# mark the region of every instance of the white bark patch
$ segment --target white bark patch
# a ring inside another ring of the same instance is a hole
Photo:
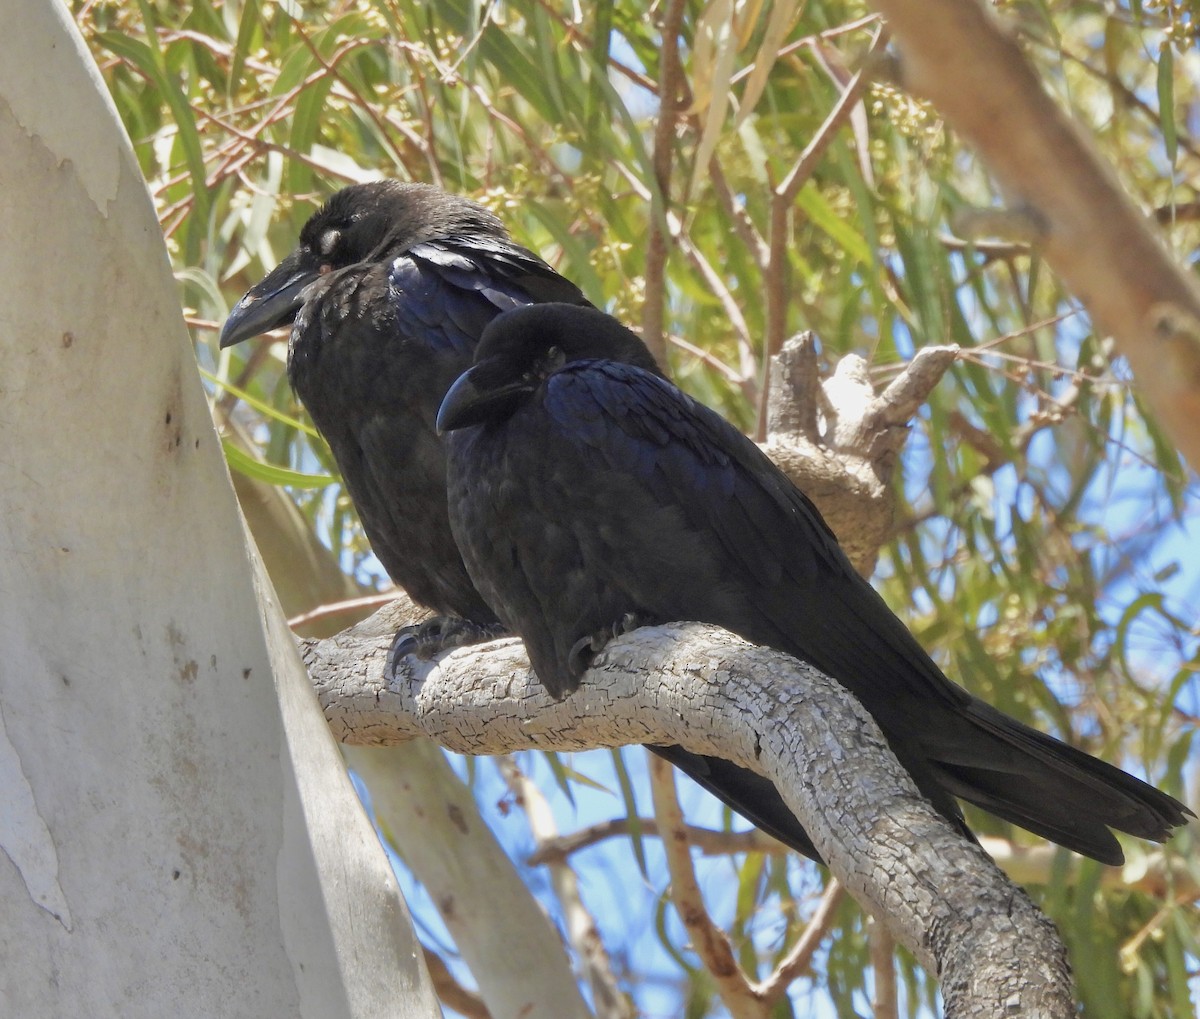
[[[0,846],[19,872],[32,901],[55,917],[69,933],[73,928],[69,906],[58,880],[59,862],[53,836],[38,808],[34,792],[22,767],[19,755],[9,738],[1,704],[0,705]]]
[[[28,4],[22,2],[3,4],[7,52],[23,55],[19,60],[0,60],[0,93],[19,126],[53,153],[59,166],[69,161],[75,176],[103,216],[107,214],[108,204],[116,198],[121,170],[121,148],[111,126],[121,121],[99,72],[64,3]],[[49,105],[46,100],[48,86],[60,100]]]

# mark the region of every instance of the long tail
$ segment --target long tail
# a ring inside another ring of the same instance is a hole
[[[1124,855],[1110,828],[1153,841],[1163,841],[1193,813],[1184,803],[1123,771],[1009,717],[980,700],[973,698],[963,706],[953,740],[941,726],[936,748],[929,749],[929,763],[947,791],[1021,827],[1106,864],[1120,865]]]

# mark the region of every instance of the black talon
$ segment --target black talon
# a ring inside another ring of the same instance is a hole
[[[395,635],[388,656],[387,668],[389,676],[394,677],[401,659],[414,654],[419,660],[429,660],[452,648],[482,643],[511,634],[501,623],[481,624],[454,616],[437,616],[418,623],[403,627]]]
[[[646,618],[630,611],[614,622],[609,627],[603,628],[581,638],[574,643],[568,655],[568,666],[571,675],[576,683],[591,666],[597,656],[613,638],[617,638],[645,625],[649,625]]]
[[[583,675],[590,667],[592,662],[609,638],[608,632],[602,630],[582,637],[574,643],[568,655],[568,667],[575,686]]]
[[[626,634],[634,630],[650,624],[647,618],[637,613],[627,612],[618,621],[613,624],[612,633],[615,638]]]

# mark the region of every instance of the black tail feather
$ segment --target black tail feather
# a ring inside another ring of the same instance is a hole
[[[824,862],[806,832],[770,781],[752,772],[724,760],[693,754],[677,746],[666,747],[653,746],[646,748],[674,765],[732,809],[765,832],[799,853],[818,862]]]
[[[931,751],[932,764],[946,787],[955,795],[1025,829],[1106,864],[1120,865],[1125,857],[1110,828],[1153,841],[1165,841],[1175,827],[1185,824],[1192,811],[1173,797],[1115,767],[1015,720],[974,698],[964,709],[962,718],[971,724],[970,741]]]

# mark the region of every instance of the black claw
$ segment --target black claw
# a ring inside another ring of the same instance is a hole
[[[573,680],[578,681],[588,670],[596,655],[602,647],[607,638],[605,631],[600,632],[582,637],[573,644],[568,656],[568,669]]]
[[[437,616],[419,623],[403,627],[395,635],[388,655],[387,666],[388,675],[394,678],[401,659],[413,655],[422,660],[429,660],[446,650],[485,642],[509,635],[509,631],[500,623],[481,624],[457,617]]]
[[[418,639],[415,633],[417,626],[405,626],[397,631],[388,653],[385,675],[391,680],[395,681],[400,661],[404,658],[418,653]]]
[[[590,668],[596,657],[611,640],[648,624],[646,618],[633,612],[627,612],[610,626],[596,631],[579,639],[573,644],[568,656],[568,666],[571,676],[577,681]]]
[[[647,618],[641,615],[633,612],[626,612],[613,626],[612,632],[614,637],[618,637],[649,624]]]

